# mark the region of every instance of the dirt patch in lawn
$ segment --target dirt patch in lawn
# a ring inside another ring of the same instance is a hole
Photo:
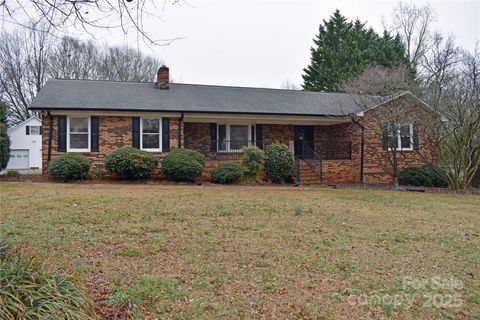
[[[84,280],[99,306],[99,313],[103,318],[224,319],[341,319],[390,317],[397,319],[480,318],[480,279],[478,272],[480,265],[480,197],[471,195],[426,194],[376,190],[276,187],[236,187],[192,186],[4,183],[0,185],[1,207],[0,234],[16,242],[20,247],[45,259],[47,265],[58,270],[79,275]],[[433,286],[432,277],[445,283],[461,282],[461,287]],[[402,303],[391,301],[387,297],[405,297]],[[438,301],[432,302],[433,294]]]

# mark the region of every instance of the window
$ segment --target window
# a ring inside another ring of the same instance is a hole
[[[141,118],[141,149],[152,151],[161,151],[161,119],[145,119]]]
[[[67,126],[67,141],[68,151],[79,152],[86,152],[90,151],[90,117],[68,117]]]
[[[40,135],[41,133],[41,126],[26,126],[26,135]]]
[[[406,124],[401,126],[395,130],[392,127],[388,128],[388,149],[409,150],[413,150],[413,124]]]
[[[241,150],[242,147],[251,145],[252,141],[253,129],[252,125],[248,124],[218,124],[218,151],[236,151]]]
[[[38,135],[42,134],[40,132],[40,128],[42,127],[38,126],[30,126],[30,135]]]

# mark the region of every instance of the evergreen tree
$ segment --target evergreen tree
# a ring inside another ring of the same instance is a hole
[[[337,9],[327,22],[325,19],[319,28],[319,33],[314,40],[315,47],[311,48],[311,64],[304,70],[303,81],[304,79],[303,89],[310,91],[319,91],[334,92],[338,91],[342,83],[356,76],[367,67],[371,65],[379,65],[390,67],[409,63],[405,53],[405,49],[398,36],[393,38],[387,31],[380,37],[372,28],[367,28],[360,20],[348,21]]]
[[[7,133],[6,105],[0,100],[0,171],[6,168],[9,160],[10,152],[10,141],[9,137]]]

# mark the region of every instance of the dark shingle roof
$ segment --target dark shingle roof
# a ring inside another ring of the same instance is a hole
[[[265,114],[339,116],[354,112],[358,113],[360,109],[348,94],[309,92],[291,90],[235,87],[170,83],[170,90],[160,90],[152,83],[106,81],[84,80],[72,80],[50,79],[34,100],[30,108],[36,110],[105,110],[128,111],[158,111],[191,112],[232,113]]]

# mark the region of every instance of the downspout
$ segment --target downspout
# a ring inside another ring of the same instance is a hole
[[[53,130],[53,117],[50,112],[49,110],[48,112],[49,122],[48,141],[48,151],[47,160],[47,164],[50,162],[51,158],[52,148]]]
[[[182,131],[184,124],[184,114],[182,111],[181,116],[179,121],[178,134],[178,148],[182,148]]]

